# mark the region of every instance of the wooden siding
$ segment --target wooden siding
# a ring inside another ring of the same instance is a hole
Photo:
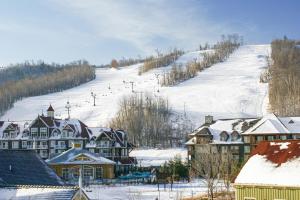
[[[236,193],[236,200],[243,200],[247,197],[249,198],[253,198],[257,200],[300,200],[300,187],[295,187],[265,186],[261,186],[239,185],[235,185]]]
[[[86,166],[90,166],[95,168],[98,167],[102,167],[103,171],[103,178],[108,179],[114,178],[115,177],[114,172],[114,165],[105,164],[101,165],[89,165],[87,164]],[[50,165],[51,168],[54,169],[54,170],[58,176],[62,177],[62,169],[64,168],[68,168],[70,169],[74,167],[80,167],[81,165],[73,164],[71,165]],[[86,165],[83,165],[84,166]]]

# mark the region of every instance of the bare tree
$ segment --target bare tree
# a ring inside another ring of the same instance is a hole
[[[198,166],[195,168],[199,169],[198,173],[203,179],[207,187],[207,193],[209,200],[213,200],[214,196],[214,193],[218,184],[219,184],[219,180],[221,169],[221,154],[217,151],[216,147],[208,144],[201,146],[202,149],[200,154],[200,152],[198,152],[195,156],[195,164]]]

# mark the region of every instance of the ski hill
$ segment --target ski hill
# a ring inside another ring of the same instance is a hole
[[[142,64],[138,64],[118,69],[102,68],[96,68],[96,79],[92,81],[71,89],[56,93],[41,96],[29,97],[15,103],[13,108],[7,111],[1,118],[1,120],[19,121],[23,122],[34,119],[39,114],[46,113],[46,110],[51,103],[55,110],[56,117],[65,119],[68,115],[65,106],[68,100],[71,105],[71,118],[77,118],[81,120],[91,127],[100,126],[105,126],[115,115],[119,107],[119,102],[122,96],[132,94],[131,82],[133,82],[133,89],[135,94],[151,93],[156,96],[162,96],[167,98],[174,112],[180,114],[186,113],[186,116],[191,119],[195,126],[199,126],[203,121],[205,115],[212,115],[216,118],[246,117],[261,116],[266,112],[267,106],[267,102],[268,85],[259,82],[259,78],[262,70],[266,68],[266,57],[270,52],[270,45],[245,45],[236,50],[225,62],[217,64],[198,73],[198,76],[171,87],[159,87],[157,81],[157,76],[162,77],[163,73],[167,72],[171,67],[158,68],[150,71],[139,76],[137,71]],[[201,59],[201,51],[189,52],[181,56],[176,62],[184,64],[195,59]],[[93,106],[93,99],[90,92],[96,93],[96,106]]]

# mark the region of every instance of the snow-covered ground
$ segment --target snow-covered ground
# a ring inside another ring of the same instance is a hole
[[[177,156],[180,156],[182,161],[185,162],[187,159],[187,149],[181,148],[174,148],[170,149],[134,149],[134,150],[130,152],[130,156],[137,158],[138,166],[145,167],[156,166],[160,166],[164,164],[164,163],[174,159],[176,155]]]
[[[158,191],[157,185],[128,185],[130,186],[124,185],[107,186],[101,185],[93,185],[83,189],[91,200],[134,200],[155,200],[156,198],[160,200],[179,200],[183,197],[188,197],[195,196],[200,194],[204,194],[207,192],[207,188],[204,182],[199,179],[193,181],[189,183],[185,182],[186,183],[174,183],[172,192],[171,189],[170,184],[168,184],[165,191],[162,183],[160,186],[160,191]],[[220,183],[220,187],[216,189],[220,192],[222,183]]]
[[[183,113],[185,108],[187,116],[192,119],[195,126],[199,126],[203,121],[205,115],[209,114],[219,118],[257,116],[261,116],[266,110],[266,104],[267,84],[263,84],[259,83],[259,77],[261,72],[266,65],[265,57],[270,52],[270,45],[251,45],[240,47],[237,51],[233,53],[227,61],[222,63],[217,64],[201,72],[194,78],[186,81],[174,87],[165,87],[159,88],[160,92],[156,93],[158,88],[156,74],[162,74],[171,68],[169,67],[152,70],[140,76],[138,74],[138,69],[141,64],[134,65],[117,70],[113,69],[97,69],[95,80],[72,89],[60,92],[41,96],[26,98],[14,104],[14,108],[10,109],[5,115],[1,117],[1,120],[14,120],[21,121],[34,119],[37,115],[45,111],[51,102],[56,112],[56,116],[62,118],[67,117],[65,106],[68,99],[71,104],[71,117],[80,119],[90,126],[105,126],[111,118],[113,118],[118,110],[118,102],[123,95],[131,94],[130,80],[134,82],[134,92],[147,92],[162,96],[167,97],[173,110],[179,113]],[[189,52],[181,57],[177,62],[184,63],[196,58],[201,59],[201,52]],[[96,93],[96,105],[94,108],[91,92]]]

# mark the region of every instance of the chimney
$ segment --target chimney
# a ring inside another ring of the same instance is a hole
[[[213,122],[213,116],[209,115],[208,115],[206,116],[205,117],[205,124],[212,124]]]

